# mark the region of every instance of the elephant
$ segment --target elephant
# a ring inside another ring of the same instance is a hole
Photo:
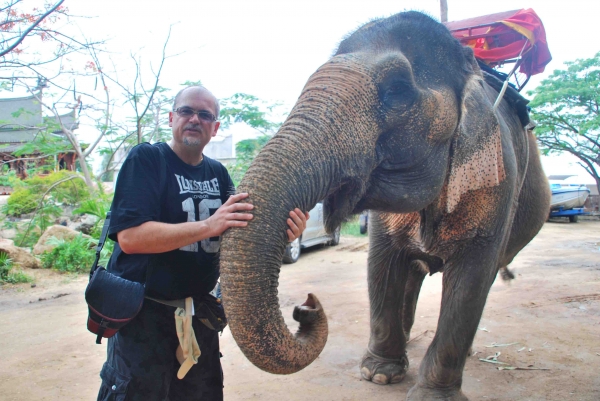
[[[511,89],[494,108],[502,82],[482,71],[471,50],[452,37],[446,27],[425,14],[411,11],[368,22],[341,41],[335,54],[310,76],[296,103],[280,129],[255,158],[237,190],[249,193],[254,215],[247,227],[229,230],[223,235],[221,253],[221,284],[232,335],[245,356],[257,367],[274,374],[291,374],[308,366],[322,351],[328,336],[327,318],[319,299],[312,293],[292,313],[299,326],[294,335],[288,330],[279,307],[278,280],[286,239],[283,235],[288,211],[296,207],[307,210],[324,198],[325,227],[330,233],[349,217],[369,209],[368,289],[370,305],[370,337],[359,368],[364,378],[378,384],[397,383],[404,378],[409,366],[406,350],[421,285],[426,275],[443,272],[442,300],[437,330],[421,364],[416,382],[407,395],[408,400],[466,400],[461,388],[463,369],[491,286],[498,274],[540,230],[549,210],[550,194],[526,108],[527,101]]]

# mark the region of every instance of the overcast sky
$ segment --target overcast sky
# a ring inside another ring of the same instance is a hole
[[[125,54],[142,51],[145,62],[159,62],[161,49],[169,26],[173,24],[173,32],[167,53],[180,55],[168,60],[163,73],[162,86],[175,89],[183,82],[200,80],[218,97],[226,97],[238,92],[249,93],[271,102],[281,101],[289,108],[293,105],[308,77],[327,60],[343,37],[367,21],[411,9],[424,11],[439,19],[439,0],[356,1],[304,0],[279,0],[157,1],[153,0],[139,1],[107,0],[91,2],[69,0],[65,3],[73,14],[94,17],[80,23],[81,29],[90,37],[108,37],[111,51]],[[544,0],[516,1],[448,0],[449,20],[458,20],[503,11],[532,7],[544,23],[553,60],[546,68],[546,72],[533,78],[525,89],[530,89],[555,69],[562,68],[564,61],[590,57],[600,50],[598,35],[600,9],[599,0],[573,0],[566,2]],[[545,167],[548,173],[558,173],[553,170],[558,165],[554,164]]]

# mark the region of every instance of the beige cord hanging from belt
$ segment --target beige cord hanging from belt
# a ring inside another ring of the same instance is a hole
[[[181,366],[177,374],[178,379],[183,379],[192,366],[197,363],[201,353],[192,325],[192,320],[194,313],[193,299],[189,297],[185,299],[185,309],[178,307],[175,312],[175,319],[177,335],[180,343],[176,351],[176,356]]]

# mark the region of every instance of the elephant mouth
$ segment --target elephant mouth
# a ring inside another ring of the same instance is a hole
[[[366,186],[362,181],[357,179],[348,179],[344,181],[339,188],[325,198],[323,204],[325,227],[327,232],[332,233],[341,225],[350,214],[358,212],[354,209],[364,195]]]

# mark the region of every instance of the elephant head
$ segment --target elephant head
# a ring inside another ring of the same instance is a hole
[[[285,230],[288,211],[296,207],[308,210],[323,198],[327,230],[331,232],[349,215],[368,209],[402,213],[420,211],[428,207],[437,207],[440,213],[452,213],[465,191],[497,185],[505,178],[498,124],[484,90],[481,73],[470,49],[462,47],[441,24],[418,12],[407,12],[366,24],[341,42],[335,54],[310,77],[295,106],[277,134],[270,140],[252,164],[238,189],[248,193],[254,206],[254,218],[245,229],[231,229],[223,237],[221,261],[223,294],[232,334],[245,355],[261,369],[274,373],[293,373],[310,364],[321,352],[327,337],[327,320],[318,299],[310,293],[307,301],[295,310],[294,316],[300,323],[298,332],[292,335],[287,328],[279,308],[277,293],[279,271],[286,242]]]

